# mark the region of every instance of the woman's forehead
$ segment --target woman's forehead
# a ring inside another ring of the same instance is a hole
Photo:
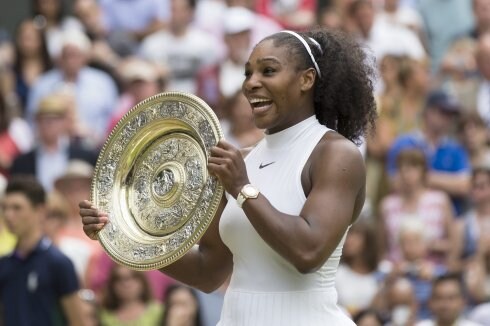
[[[257,61],[261,61],[265,58],[275,58],[281,62],[284,62],[291,59],[288,56],[288,49],[286,45],[281,45],[277,46],[272,39],[268,39],[262,41],[256,45],[250,56],[250,61],[254,63]]]

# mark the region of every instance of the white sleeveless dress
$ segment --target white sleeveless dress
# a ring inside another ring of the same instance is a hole
[[[233,270],[230,284],[226,292],[219,326],[289,326],[323,326],[327,325],[336,326],[355,325],[337,305],[337,295],[334,285],[336,273],[345,239],[345,234],[327,262],[317,271],[309,274],[301,274],[288,262],[267,245],[255,230],[242,210],[237,205],[233,197],[229,196],[228,203],[221,217],[219,228],[222,239],[233,254]],[[301,182],[301,174],[304,166],[315,146],[329,129],[319,123],[313,116],[281,132],[266,136],[247,156],[245,161],[250,182],[259,189],[275,208],[286,214],[299,215],[306,200]]]

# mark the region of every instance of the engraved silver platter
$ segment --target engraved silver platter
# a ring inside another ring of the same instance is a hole
[[[100,243],[113,260],[132,269],[141,270],[159,269],[181,258],[201,237],[211,223],[224,191],[222,186],[216,178],[208,174],[207,165],[210,150],[223,136],[218,119],[206,103],[194,95],[176,92],[168,92],[153,96],[136,105],[120,120],[107,139],[98,158],[91,187],[91,201],[95,206],[109,214],[109,222],[98,234]]]

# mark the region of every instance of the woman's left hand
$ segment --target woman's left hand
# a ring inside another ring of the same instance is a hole
[[[215,175],[222,184],[227,192],[236,198],[243,186],[249,183],[246,167],[240,150],[230,144],[223,139],[221,139],[217,144],[217,145],[211,148],[211,155],[208,161],[208,168],[211,174]]]

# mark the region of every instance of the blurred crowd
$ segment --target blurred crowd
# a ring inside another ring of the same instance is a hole
[[[72,262],[79,284],[78,296],[83,305],[83,325],[215,325],[218,320],[226,284],[215,293],[205,294],[191,289],[156,271],[138,272],[116,265],[98,244],[84,235],[78,211],[78,201],[89,198],[91,180],[98,153],[111,131],[133,106],[151,96],[168,90],[193,93],[207,102],[220,120],[227,141],[240,148],[252,146],[262,138],[263,132],[254,126],[251,108],[241,91],[245,63],[254,44],[266,36],[284,29],[300,31],[315,26],[344,30],[362,43],[379,75],[373,83],[378,106],[378,118],[375,131],[371,131],[360,146],[367,166],[367,197],[360,221],[353,225],[347,237],[337,276],[338,302],[360,326],[393,325],[490,325],[490,0],[82,0],[72,0],[69,10],[63,0],[31,0],[31,14],[20,21],[12,36],[0,26],[0,191],[14,175],[34,175],[48,194],[41,230]],[[12,255],[18,236],[12,220],[0,217],[0,255]]]

